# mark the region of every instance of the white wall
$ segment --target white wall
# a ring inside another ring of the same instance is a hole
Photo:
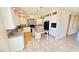
[[[78,19],[74,19],[74,16],[77,15],[79,15],[74,13],[73,13],[71,17],[72,17],[71,20],[69,27],[68,35],[69,33],[69,35],[72,34],[76,33],[78,29],[78,28],[79,24],[78,26],[79,21],[79,17]]]
[[[3,20],[1,10],[0,11],[0,51],[9,51],[9,47],[8,43],[7,34],[5,30]],[[0,7],[0,9],[1,9],[1,8]]]
[[[59,38],[61,38],[66,37],[66,36],[68,25],[69,16],[70,12],[69,14],[67,10],[60,10],[59,12],[58,21],[59,23],[57,32],[59,32],[58,37]]]

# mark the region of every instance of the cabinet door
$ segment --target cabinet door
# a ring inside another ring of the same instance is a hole
[[[11,51],[18,51],[23,49],[24,47],[24,40],[23,36],[19,36],[19,37],[10,38],[9,40]]]

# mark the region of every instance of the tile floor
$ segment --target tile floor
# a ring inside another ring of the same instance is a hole
[[[72,35],[65,38],[59,39],[55,39],[52,37],[50,35],[48,40],[47,41],[45,37],[41,38],[40,42],[39,42],[33,38],[32,41],[32,42],[28,47],[23,50],[19,51],[22,52],[78,52],[79,50],[79,45],[77,41],[76,40],[76,36],[74,35]]]

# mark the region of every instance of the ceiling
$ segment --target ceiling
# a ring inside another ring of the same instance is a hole
[[[52,12],[56,10],[54,9],[58,9],[60,7],[16,7],[17,10],[21,10],[22,13],[22,11],[29,15],[38,15],[38,16],[47,14]],[[79,12],[79,7],[61,7],[64,9],[71,10],[69,11]]]
[[[48,14],[52,12],[57,11],[55,10],[59,8],[53,7],[54,8],[50,7],[42,7],[44,8],[40,7],[17,7],[16,10],[19,11],[21,10],[22,13],[22,11],[29,15],[33,15],[40,16]]]

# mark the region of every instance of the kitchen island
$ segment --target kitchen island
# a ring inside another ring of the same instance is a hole
[[[20,32],[14,32],[9,34],[8,38],[10,47],[10,49],[12,52],[15,51],[19,51],[23,49],[24,47],[24,36],[23,32],[19,31]]]

